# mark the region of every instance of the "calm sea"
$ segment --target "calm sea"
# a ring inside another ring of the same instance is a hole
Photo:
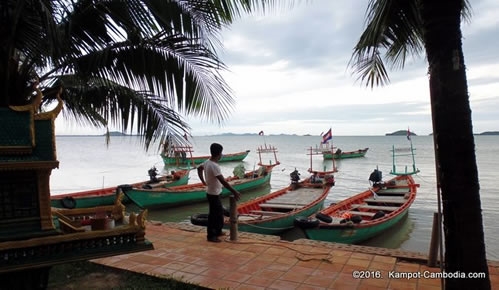
[[[59,168],[53,171],[51,177],[51,189],[53,195],[120,185],[148,179],[147,170],[154,165],[160,171],[166,171],[155,144],[147,153],[137,137],[112,137],[108,148],[105,143],[105,138],[100,136],[90,137],[71,137],[61,136],[56,138]],[[380,236],[364,243],[365,245],[376,246],[428,253],[433,215],[437,210],[437,199],[435,177],[435,165],[432,136],[413,136],[412,141],[416,152],[415,161],[421,172],[414,176],[420,186],[416,200],[412,206],[408,216],[394,229],[384,233]],[[256,149],[264,144],[277,146],[278,150],[278,158],[281,164],[274,169],[270,185],[255,191],[243,194],[244,201],[280,188],[289,184],[289,173],[296,168],[303,177],[307,176],[307,170],[310,166],[310,158],[307,154],[307,149],[318,144],[322,138],[315,136],[256,136],[214,136],[193,138],[194,155],[209,155],[209,145],[213,142],[221,143],[224,147],[224,153],[252,150],[243,162],[247,171],[256,167],[259,159]],[[326,204],[339,201],[366,189],[369,187],[368,176],[375,167],[382,171],[384,179],[389,179],[392,162],[391,147],[408,148],[410,144],[405,136],[334,136],[334,145],[346,151],[369,147],[366,157],[337,161],[336,185],[328,197]],[[480,182],[482,206],[488,259],[499,260],[499,228],[497,224],[499,217],[499,181],[497,171],[499,160],[499,136],[476,136],[475,140]],[[176,208],[150,211],[148,219],[164,221],[188,222],[190,214],[207,212],[207,204],[202,203]],[[312,161],[314,169],[331,168],[333,161],[323,161],[320,156],[315,156]],[[238,163],[221,163],[224,176],[232,175],[232,171]],[[294,229],[283,235],[285,239],[302,238],[304,234]],[[399,167],[413,164],[409,157],[401,157],[396,160]],[[196,172],[191,171],[190,183],[199,182]],[[261,155],[264,162],[274,161],[273,155]],[[230,201],[225,200],[226,207]]]

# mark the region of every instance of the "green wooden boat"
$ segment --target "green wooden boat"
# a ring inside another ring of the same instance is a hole
[[[323,208],[324,201],[328,195],[334,183],[310,183],[308,178],[301,182],[293,183],[286,187],[268,194],[246,202],[237,206],[238,220],[238,230],[248,232],[277,235],[294,227],[294,221],[297,216],[308,216],[314,214]],[[229,228],[231,223],[227,217],[224,227]]]
[[[173,166],[190,165],[194,166],[203,162],[210,158],[210,155],[200,156],[192,156],[192,146],[172,146],[172,148],[162,151],[160,155],[164,162],[165,166]],[[234,162],[241,161],[249,155],[250,150],[243,151],[234,153],[224,154],[223,155],[219,162]]]
[[[133,202],[141,208],[164,208],[206,201],[206,187],[201,182],[193,184],[189,184],[181,186],[175,186],[167,188],[161,188],[145,189],[134,187],[124,188],[125,195]],[[271,178],[272,168],[280,163],[272,165],[262,165],[259,169],[248,172],[241,177],[233,176],[226,178],[227,182],[232,185],[232,187],[241,192],[254,189],[269,183]],[[221,195],[225,197],[231,194],[226,188],[223,188]]]
[[[356,158],[365,157],[366,154],[369,148],[363,148],[365,149],[360,149],[353,151],[341,151],[341,149],[337,149],[334,153],[331,151],[324,151],[323,154],[323,158],[326,160],[337,159],[341,159]]]
[[[108,187],[106,188],[77,192],[51,196],[51,206],[57,208],[66,208],[70,209],[77,208],[89,208],[98,206],[111,205],[115,203],[117,187]],[[148,188],[166,188],[172,186],[184,185],[188,183],[190,170],[179,170],[171,174],[161,177],[151,176],[151,168],[150,172],[150,180],[140,182],[129,185],[122,185],[119,187],[126,188],[132,187],[139,188],[145,187]],[[125,203],[129,202],[126,196],[125,196],[122,202]]]
[[[378,182],[371,188],[365,191],[326,208],[315,215],[311,215],[305,220],[295,220],[295,224],[303,229],[308,238],[314,240],[352,244],[359,243],[380,234],[398,223],[403,217],[407,215],[409,209],[416,197],[417,189],[420,185],[415,183],[411,175],[400,175],[386,182]]]

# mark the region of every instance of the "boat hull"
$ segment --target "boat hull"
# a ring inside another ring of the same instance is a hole
[[[368,148],[364,148],[366,149],[361,149],[354,151],[344,152],[338,153],[340,154],[329,152],[324,152],[322,157],[326,160],[339,159],[358,158],[365,157],[366,154],[368,150]]]
[[[416,197],[417,188],[418,186],[410,175],[405,176],[398,176],[383,184],[367,190],[328,207],[322,210],[318,215],[308,217],[311,218],[316,218],[321,220],[317,226],[303,229],[308,239],[323,241],[351,244],[359,243],[376,236],[399,223],[408,213],[409,209]],[[357,218],[359,222],[354,222],[353,215]]]
[[[136,188],[130,188],[125,191],[125,195],[138,206],[144,208],[165,208],[206,201],[206,187],[200,183],[175,187],[171,187],[167,189],[161,190],[156,189],[148,190]],[[253,178],[237,179],[228,181],[232,186],[232,187],[241,192],[247,191],[258,188],[266,184],[270,184],[271,175],[271,171],[264,175]],[[222,190],[221,194],[222,198],[228,196],[232,193],[224,187]]]
[[[114,205],[116,198],[116,193],[117,187],[110,187],[106,188],[65,194],[51,196],[51,207],[60,208],[88,208],[106,205]],[[188,171],[178,179],[161,185],[166,188],[174,186],[178,186],[187,184],[189,179],[189,171]],[[148,181],[141,182],[128,185],[121,185],[124,187],[139,187],[139,188],[148,183]],[[130,202],[130,201],[125,195],[121,203],[125,204]]]
[[[408,208],[395,217],[383,223],[370,227],[365,227],[361,228],[359,227],[347,226],[335,228],[317,228],[305,229],[305,233],[308,239],[349,244],[356,244],[364,241],[379,235],[390,228],[395,225],[408,214]]]
[[[187,156],[183,157],[169,157],[162,153],[161,156],[165,165],[170,166],[188,165],[193,164],[200,164],[210,158],[210,156],[199,156],[191,157]],[[249,155],[250,150],[246,150],[241,152],[228,154],[224,154],[218,162],[236,162],[241,161]]]
[[[322,201],[304,210],[287,216],[279,219],[271,220],[264,222],[256,224],[245,223],[243,222],[238,223],[238,230],[240,231],[256,233],[260,234],[273,235],[278,235],[282,233],[287,230],[294,228],[294,221],[296,217],[301,216],[307,216],[312,215],[321,210],[324,204],[324,199]],[[230,228],[226,223],[225,228]]]
[[[305,217],[314,214],[322,209],[333,183],[325,184],[311,184],[308,179],[295,186],[293,183],[289,186],[241,204],[237,206],[238,220],[238,230],[246,232],[250,232],[262,234],[277,235],[294,227],[295,218],[300,217]],[[224,225],[226,228],[230,227],[230,219],[226,219]]]

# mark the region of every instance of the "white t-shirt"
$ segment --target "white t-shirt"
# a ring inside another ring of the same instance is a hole
[[[221,183],[216,176],[221,175],[221,169],[218,163],[212,161],[208,159],[208,160],[203,163],[204,168],[205,180],[207,184],[207,193],[213,195],[219,195],[221,192],[223,187]]]

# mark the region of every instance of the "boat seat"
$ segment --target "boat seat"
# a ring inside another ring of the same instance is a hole
[[[264,215],[272,215],[270,216],[277,215],[282,215],[286,213],[281,212],[267,211],[254,210],[250,211],[251,214]]]
[[[382,189],[378,191],[377,190],[377,194],[397,194],[402,195],[410,192],[409,188],[396,188],[394,189]]]
[[[355,204],[350,207],[354,208],[365,209],[370,209],[386,211],[394,211],[398,209],[399,209],[399,207],[393,206],[381,206],[362,204]]]
[[[347,213],[352,215],[356,215],[372,217],[377,213],[371,212],[354,211],[347,211],[344,213]]]
[[[290,204],[283,204],[273,203],[275,204],[269,203],[264,203],[259,205],[261,206],[259,207],[264,208],[273,208],[290,209],[298,209],[303,207],[302,205]]]
[[[375,199],[374,198],[364,199],[364,202],[371,203],[386,203],[401,204],[405,203],[407,200],[403,198],[379,198],[379,197]]]
[[[403,196],[407,194],[410,194],[410,191],[384,191],[382,190],[377,192],[377,195],[382,196]]]
[[[249,221],[258,220],[262,219],[263,216],[262,215],[252,214],[242,214],[238,216],[238,221],[242,222]]]

